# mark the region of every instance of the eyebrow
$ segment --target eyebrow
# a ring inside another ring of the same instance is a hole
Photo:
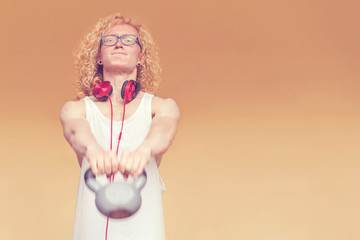
[[[106,34],[109,35],[121,36],[124,35],[136,35],[137,37],[137,34],[131,33],[126,33],[118,35],[119,34],[113,33],[109,33],[111,34]]]

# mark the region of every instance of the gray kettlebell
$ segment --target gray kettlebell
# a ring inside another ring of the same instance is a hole
[[[97,182],[95,177],[90,168],[85,173],[84,177],[86,185],[96,194],[95,199],[95,203],[99,211],[106,216],[111,218],[120,219],[128,217],[134,214],[140,208],[142,200],[140,193],[140,191],[144,186],[147,180],[147,176],[145,171],[137,178],[133,182],[129,183],[125,182],[116,182],[110,183],[105,186],[102,186]]]

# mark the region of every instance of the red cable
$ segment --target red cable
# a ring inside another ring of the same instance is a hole
[[[110,144],[110,150],[112,150],[112,142],[113,126],[113,111],[112,102],[110,96],[108,96],[110,104],[111,110],[111,129]]]
[[[113,109],[112,102],[110,96],[108,96],[111,110],[111,127],[110,142],[110,152],[112,149],[112,142],[113,126]],[[107,217],[106,229],[105,236],[105,240],[107,240],[108,227],[109,223],[109,217]],[[111,176],[110,178],[110,182],[112,182],[111,180]]]
[[[122,121],[121,130],[119,136],[117,148],[116,155],[118,154],[120,140],[121,140],[122,133],[124,120],[125,114],[125,107],[126,101],[124,100],[123,110],[123,114]]]
[[[117,147],[116,156],[118,156],[119,144],[121,139],[123,127],[124,120],[125,114],[125,107],[126,101],[124,100],[123,112],[122,121],[121,130],[119,134],[118,142]],[[110,150],[112,150],[112,142],[113,124],[113,109],[112,102],[109,95],[110,104],[111,108],[111,135],[110,146]],[[107,217],[106,229],[105,236],[105,240],[107,240],[108,229],[109,223],[109,217]],[[114,174],[112,174],[109,179],[110,183],[114,181]]]

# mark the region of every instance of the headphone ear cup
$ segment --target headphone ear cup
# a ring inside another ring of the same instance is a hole
[[[126,102],[130,102],[131,101],[135,98],[137,94],[140,90],[140,83],[133,80],[126,80],[123,84],[121,91],[121,96]]]
[[[121,91],[121,95],[122,99],[126,100],[124,99],[125,95],[126,87],[129,81],[127,80],[123,83]]]
[[[140,90],[140,82],[138,82],[134,80],[129,80],[132,84],[133,87],[131,89],[132,93],[131,94],[132,99],[130,101],[134,99],[134,97],[135,99],[137,95]]]
[[[108,81],[104,81],[102,82],[101,82],[94,87],[92,92],[95,98],[96,98],[100,101],[106,101],[111,94],[113,90],[113,88],[110,82]]]
[[[138,82],[134,81],[135,85],[135,90],[134,99],[140,90],[141,88],[141,86],[140,82]]]

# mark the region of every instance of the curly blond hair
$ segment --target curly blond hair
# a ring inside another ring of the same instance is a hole
[[[150,93],[155,93],[159,86],[161,69],[159,59],[158,49],[154,42],[154,41],[146,27],[130,18],[127,18],[118,13],[106,17],[99,20],[92,31],[85,35],[85,36],[74,53],[75,61],[75,68],[78,76],[75,82],[76,95],[78,99],[92,95],[92,89],[103,80],[103,71],[102,66],[97,64],[97,59],[100,52],[100,38],[108,32],[112,26],[120,24],[126,24],[130,25],[136,29],[139,35],[139,40],[145,60],[143,65],[137,66],[137,74],[136,81],[141,82],[141,90]]]

